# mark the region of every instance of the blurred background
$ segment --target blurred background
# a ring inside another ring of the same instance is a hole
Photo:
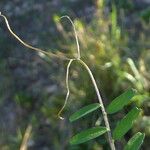
[[[133,129],[128,132],[122,142],[116,142],[116,146],[118,150],[122,150],[124,145],[134,133],[138,131],[145,132],[146,136],[142,149],[149,150],[150,146],[150,56],[150,0],[104,0],[23,0],[0,0],[0,11],[7,16],[13,30],[23,39],[34,46],[41,48],[48,51],[57,52],[61,51],[66,55],[71,57],[76,56],[76,45],[72,27],[70,23],[67,19],[60,20],[59,17],[65,15],[69,15],[74,21],[79,39],[82,58],[89,66],[93,72],[101,92],[105,105],[109,104],[113,99],[127,89],[131,87],[136,89],[138,93],[134,99],[135,103],[128,106],[122,111],[112,116],[109,116],[112,130],[115,127],[116,121],[120,119],[135,105],[142,108],[142,114],[135,123]],[[89,77],[84,68],[77,63],[73,64],[70,71],[70,85],[71,93],[68,104],[63,113],[65,120],[58,120],[57,114],[64,102],[66,92],[65,81],[65,77],[67,61],[56,58],[50,58],[28,49],[23,46],[10,35],[2,18],[0,18],[0,150],[19,150],[23,140],[28,133],[30,139],[25,143],[25,147],[29,150],[108,150],[109,146],[104,136],[78,146],[70,146],[69,141],[70,137],[80,131],[96,125],[104,124],[101,115],[101,111],[93,113],[87,117],[72,124],[68,120],[69,116],[74,112],[81,107],[94,102],[97,102],[97,98]]]

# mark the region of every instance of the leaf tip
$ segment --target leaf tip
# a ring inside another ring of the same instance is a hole
[[[107,132],[112,131],[108,128],[106,128],[106,130]]]
[[[72,118],[70,116],[69,120],[72,124],[73,121]]]
[[[59,117],[60,120],[64,120],[64,118],[60,116]]]

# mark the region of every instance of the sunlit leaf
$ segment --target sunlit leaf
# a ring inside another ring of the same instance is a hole
[[[98,103],[93,103],[95,104],[91,104],[82,108],[70,116],[70,119],[69,117],[70,122],[72,122],[90,113],[94,111],[100,107],[100,104]]]
[[[129,128],[130,130],[132,126],[134,121],[138,116],[140,112],[140,109],[139,109],[136,107],[132,109],[120,122],[119,121],[115,129],[114,128],[113,137],[115,140],[121,139],[123,135],[124,136],[129,130]]]
[[[81,132],[77,134],[71,138],[70,143],[72,145],[80,144],[95,138],[105,133],[106,131],[107,133],[107,128],[103,127],[93,127],[95,128],[91,128]]]
[[[128,142],[124,149],[125,150],[139,150],[143,142],[145,135],[142,133],[139,132],[135,134]]]
[[[111,102],[107,108],[107,112],[108,114],[112,114],[122,109],[123,107],[129,103],[131,98],[134,97],[134,96],[136,92],[134,89],[128,89],[128,90],[116,98]]]

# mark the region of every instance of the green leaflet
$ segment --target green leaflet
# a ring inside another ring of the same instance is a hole
[[[139,132],[135,134],[128,142],[124,149],[125,150],[140,150],[138,149],[142,146],[141,145],[143,142],[145,135],[142,133]]]
[[[149,7],[145,9],[140,13],[141,18],[144,20],[146,21],[144,22],[148,22],[150,17],[150,7]]]
[[[71,138],[70,143],[71,145],[75,145],[80,144],[95,138],[105,133],[106,131],[107,133],[107,128],[103,127],[93,127],[95,128],[91,128],[81,132],[77,134]]]
[[[91,104],[82,108],[70,116],[70,119],[69,117],[70,122],[72,122],[90,113],[94,111],[100,107],[100,104],[98,103],[93,103],[95,104]]]
[[[134,97],[134,96],[136,92],[134,89],[129,89],[122,94],[116,98],[111,102],[107,108],[108,109],[106,109],[108,114],[112,114],[120,110],[126,105],[127,105],[132,97]]]
[[[119,121],[116,127],[113,132],[113,138],[116,140],[121,139],[124,134],[126,134],[131,127],[132,127],[133,123],[133,122],[138,116],[140,112],[140,109],[139,109],[136,107],[132,109],[120,122]]]

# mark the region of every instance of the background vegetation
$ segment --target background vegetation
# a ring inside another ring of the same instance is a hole
[[[141,107],[144,110],[139,119],[135,124],[133,130],[128,133],[122,143],[116,143],[118,149],[122,149],[122,145],[137,131],[145,132],[146,136],[143,146],[143,150],[148,150],[150,146],[149,144],[150,128],[150,96],[150,29],[150,2],[145,0],[142,1],[138,0],[105,1],[101,0],[88,0],[84,1],[78,0],[42,0],[25,0],[15,0],[11,1],[7,0],[0,0],[0,11],[8,17],[14,31],[26,41],[37,47],[40,47],[49,51],[60,51],[69,56],[74,56],[76,51],[76,45],[70,23],[65,19],[60,21],[58,18],[63,15],[68,15],[74,20],[79,38],[80,42],[81,52],[83,60],[88,64],[93,72],[103,96],[105,106],[114,98],[130,87],[136,88],[139,94],[135,99],[136,105]],[[26,128],[30,125],[32,126],[31,137],[28,143],[28,150],[35,150],[98,150],[100,146],[103,150],[108,149],[108,145],[103,136],[94,141],[83,144],[79,146],[70,146],[68,140],[74,133],[95,124],[103,124],[102,119],[98,118],[98,114],[89,115],[89,119],[81,120],[73,124],[69,124],[68,117],[80,107],[93,102],[97,102],[97,98],[90,80],[86,71],[75,63],[71,69],[70,80],[71,94],[68,105],[64,112],[65,120],[63,121],[59,120],[56,115],[63,104],[66,92],[65,83],[65,78],[66,62],[58,59],[51,59],[46,56],[28,50],[17,42],[9,33],[2,19],[0,19],[0,113],[0,149],[5,150],[18,150],[22,141]],[[121,112],[114,117],[110,119],[112,129],[115,125],[117,120],[121,118],[129,110],[130,106],[128,106]]]

